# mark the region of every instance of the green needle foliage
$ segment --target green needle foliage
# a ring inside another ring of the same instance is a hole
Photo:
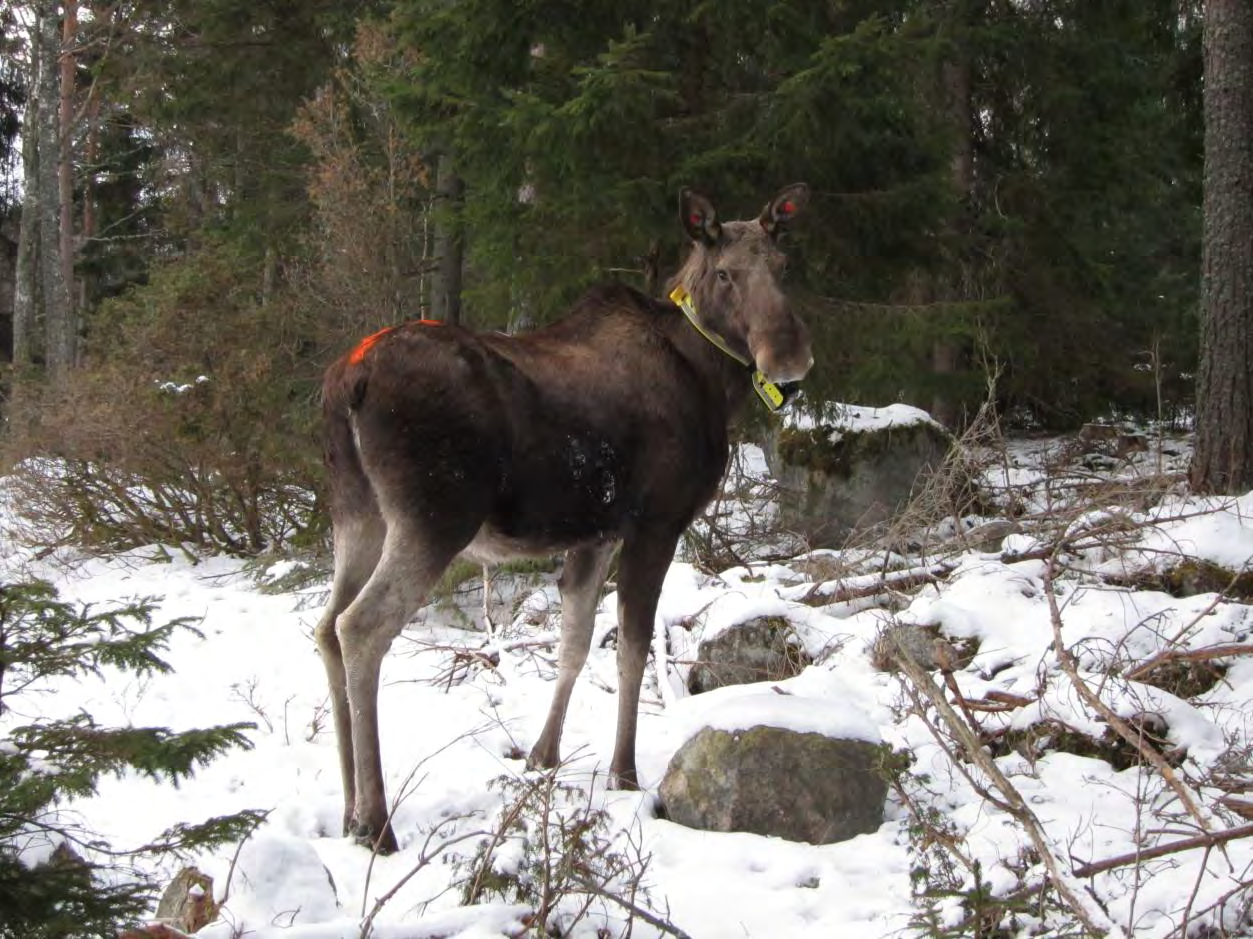
[[[176,630],[193,629],[185,618],[153,626],[154,601],[145,600],[104,610],[62,602],[50,584],[36,581],[0,586],[0,939],[45,939],[116,935],[118,927],[148,911],[155,886],[134,868],[143,858],[204,850],[245,837],[264,817],[260,812],[248,811],[170,828],[146,845],[119,850],[85,829],[65,807],[69,799],[94,795],[102,777],[133,772],[175,785],[226,752],[251,746],[244,732],[254,725],[236,724],[179,732],[160,727],[101,727],[90,714],[20,723],[33,695],[48,691],[50,681],[118,671],[139,675],[170,672],[170,665],[160,657]]]

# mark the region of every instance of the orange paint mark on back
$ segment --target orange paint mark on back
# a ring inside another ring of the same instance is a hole
[[[371,348],[383,337],[395,329],[395,327],[387,327],[362,339],[360,343],[353,349],[349,355],[349,363],[353,365],[359,364],[364,358]]]
[[[348,360],[350,364],[355,365],[360,364],[373,346],[385,336],[398,328],[393,326],[382,329],[362,339],[354,349],[349,353]],[[445,325],[442,321],[425,319],[421,319],[410,322],[418,325],[431,327]]]

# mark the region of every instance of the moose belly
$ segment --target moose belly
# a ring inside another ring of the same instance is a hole
[[[596,510],[584,512],[556,512],[540,517],[525,512],[497,513],[482,526],[463,554],[480,561],[492,563],[514,558],[553,555],[578,546],[600,542],[620,536],[620,520],[612,514]]]
[[[630,469],[607,443],[588,444],[570,437],[564,447],[538,451],[514,462],[485,522],[465,553],[488,561],[511,557],[549,554],[618,536],[632,504],[638,501],[629,491]]]

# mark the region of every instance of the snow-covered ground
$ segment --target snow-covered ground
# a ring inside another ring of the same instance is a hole
[[[203,937],[358,937],[364,915],[390,893],[372,922],[379,937],[516,935],[528,910],[502,901],[461,909],[455,886],[479,839],[464,841],[418,866],[428,832],[444,837],[493,826],[503,803],[497,777],[526,777],[522,759],[540,731],[553,686],[557,603],[551,588],[529,599],[523,615],[492,642],[496,666],[454,658],[457,649],[483,650],[484,634],[445,627],[411,629],[398,640],[385,664],[380,706],[384,761],[401,851],[381,859],[339,835],[343,803],[323,671],[311,634],[323,588],[285,594],[264,593],[239,561],[214,557],[193,564],[180,553],[151,548],[105,559],[61,553],[38,561],[10,548],[7,566],[51,579],[67,599],[107,605],[139,597],[161,597],[157,621],[195,616],[201,636],[183,632],[168,652],[172,675],[67,682],[31,701],[47,716],[88,710],[99,723],[192,727],[254,721],[253,749],[220,759],[177,789],[135,777],[107,780],[96,797],[71,808],[118,847],[142,843],[170,825],[249,808],[270,810],[268,820],[243,847],[194,859],[227,897],[220,922],[202,930]],[[700,833],[656,817],[656,791],[672,754],[699,726],[763,722],[879,738],[913,756],[912,796],[950,830],[995,893],[1040,882],[1043,869],[1021,826],[984,797],[929,728],[935,721],[911,702],[900,677],[877,669],[872,647],[887,623],[933,625],[975,654],[952,678],[967,702],[1022,699],[1019,706],[975,712],[986,735],[1011,734],[1045,722],[1099,735],[1106,729],[1058,666],[1044,560],[1019,560],[1000,552],[959,554],[952,573],[904,598],[896,611],[844,602],[823,606],[819,562],[764,563],[709,576],[676,561],[666,581],[658,616],[671,642],[654,646],[671,661],[646,679],[638,741],[641,793],[609,792],[604,784],[613,738],[616,672],[610,635],[616,613],[612,595],[601,604],[593,653],[576,690],[565,730],[563,779],[606,811],[616,849],[649,861],[637,902],[694,937],[881,937],[907,934],[919,907],[912,901],[911,870],[939,861],[895,796],[878,831],[838,845],[814,846],[748,834]],[[1192,701],[1120,676],[1166,648],[1195,650],[1250,640],[1252,608],[1207,593],[1185,599],[1103,582],[1097,574],[1157,562],[1163,548],[1245,569],[1253,558],[1253,493],[1237,500],[1192,500],[1177,495],[1126,516],[1133,545],[1076,546],[1053,592],[1064,638],[1082,674],[1120,716],[1158,713],[1166,719],[1168,745],[1187,753],[1176,769],[1182,784],[1198,794],[1213,832],[1243,822],[1216,809],[1215,767],[1238,778],[1253,747],[1253,658],[1233,656],[1223,681]],[[1092,863],[1193,835],[1199,831],[1154,768],[1138,764],[1119,771],[1100,759],[1050,749],[998,751],[996,764],[1023,796],[1057,857]],[[1237,886],[1253,876],[1253,841],[1234,840],[1220,848],[1183,852],[1078,880],[1116,927],[1145,938],[1178,935],[1184,921],[1239,930],[1247,897]],[[786,616],[817,663],[779,686],[790,698],[750,685],[688,698],[678,663],[702,630],[716,631],[762,614]],[[624,910],[605,902],[573,934],[624,934]],[[1038,485],[1044,477],[1033,450],[1002,470],[1018,485]],[[1023,935],[1044,933],[1055,920],[1029,909],[1017,920]],[[939,922],[958,922],[960,897],[933,902]],[[1034,545],[1030,533],[1010,536],[1022,556]],[[636,920],[631,936],[659,935],[657,928]]]

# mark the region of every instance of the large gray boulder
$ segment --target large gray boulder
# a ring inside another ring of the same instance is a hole
[[[808,427],[783,426],[772,429],[763,447],[769,469],[781,486],[779,522],[814,548],[841,548],[850,535],[887,521],[903,508],[928,473],[941,465],[951,445],[951,435],[921,411],[901,405],[881,409],[836,406],[827,419]]]
[[[666,817],[677,823],[700,830],[749,832],[816,844],[832,843],[875,831],[882,823],[887,784],[879,772],[884,747],[859,739],[840,739],[813,732],[802,732],[769,726],[760,726],[733,731],[706,727],[686,742],[672,759],[659,790]]]

